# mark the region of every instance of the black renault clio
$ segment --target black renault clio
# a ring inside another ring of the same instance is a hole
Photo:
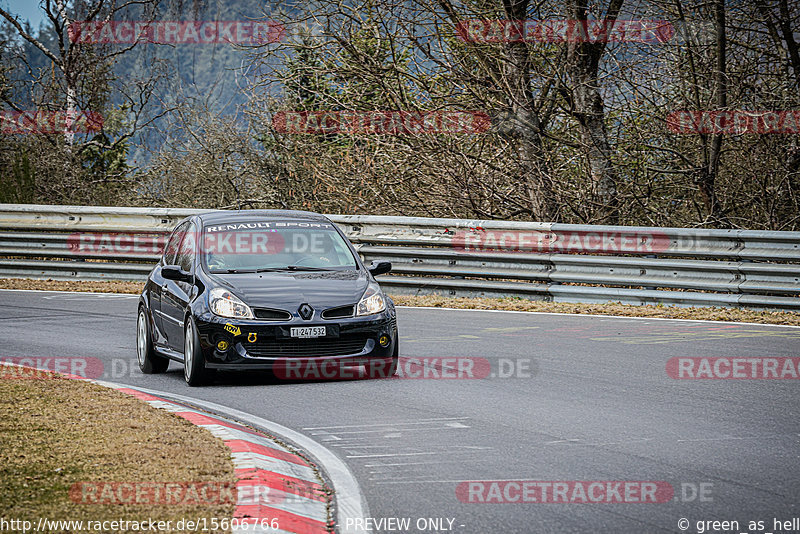
[[[191,386],[203,384],[214,370],[269,370],[288,378],[332,378],[348,375],[341,370],[360,366],[369,370],[369,376],[392,376],[397,371],[398,337],[394,304],[381,289],[373,276],[391,271],[389,262],[374,262],[366,269],[351,243],[326,216],[309,212],[272,210],[212,211],[181,220],[167,241],[162,258],[150,274],[139,300],[137,327],[137,355],[141,371],[148,374],[165,372],[170,359],[184,364],[185,381]]]

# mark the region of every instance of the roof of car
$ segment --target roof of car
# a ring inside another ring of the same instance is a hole
[[[323,221],[329,222],[328,218],[321,214],[307,211],[293,210],[216,210],[198,215],[199,219],[205,224],[215,224],[256,219],[263,220]]]

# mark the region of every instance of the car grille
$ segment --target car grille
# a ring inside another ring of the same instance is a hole
[[[291,314],[283,310],[278,310],[263,308],[253,308],[253,313],[256,319],[267,320],[274,320],[285,321],[291,319]]]
[[[254,343],[246,343],[245,348],[248,354],[253,357],[286,358],[308,358],[330,356],[341,356],[361,353],[364,348],[369,337],[365,334],[349,334],[336,338],[296,339],[288,338],[259,340]]]
[[[335,308],[331,308],[323,311],[322,316],[323,319],[329,319],[342,318],[353,317],[354,313],[354,305],[349,305]]]

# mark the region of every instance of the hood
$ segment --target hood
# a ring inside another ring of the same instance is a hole
[[[220,274],[211,275],[212,279],[227,287],[252,307],[260,307],[281,309],[294,313],[302,303],[307,303],[318,310],[357,303],[365,291],[369,282],[365,269],[357,270],[305,272],[283,272]]]

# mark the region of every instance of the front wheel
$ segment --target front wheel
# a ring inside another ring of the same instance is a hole
[[[395,333],[395,345],[394,350],[392,356],[392,362],[390,365],[389,370],[388,377],[392,377],[396,375],[398,367],[399,359],[399,340],[396,331]]]
[[[190,316],[186,318],[185,325],[184,362],[184,377],[187,384],[193,387],[202,385],[205,381],[206,377],[206,371],[200,347],[199,335],[198,334],[192,318]]]
[[[392,356],[391,361],[381,360],[378,362],[371,362],[366,364],[367,376],[371,378],[390,378],[396,375],[398,367],[399,355],[399,343],[396,339],[395,346]]]
[[[170,364],[168,359],[156,353],[152,343],[152,336],[144,307],[140,307],[137,322],[137,358],[140,370],[145,374],[156,374],[165,372]]]

